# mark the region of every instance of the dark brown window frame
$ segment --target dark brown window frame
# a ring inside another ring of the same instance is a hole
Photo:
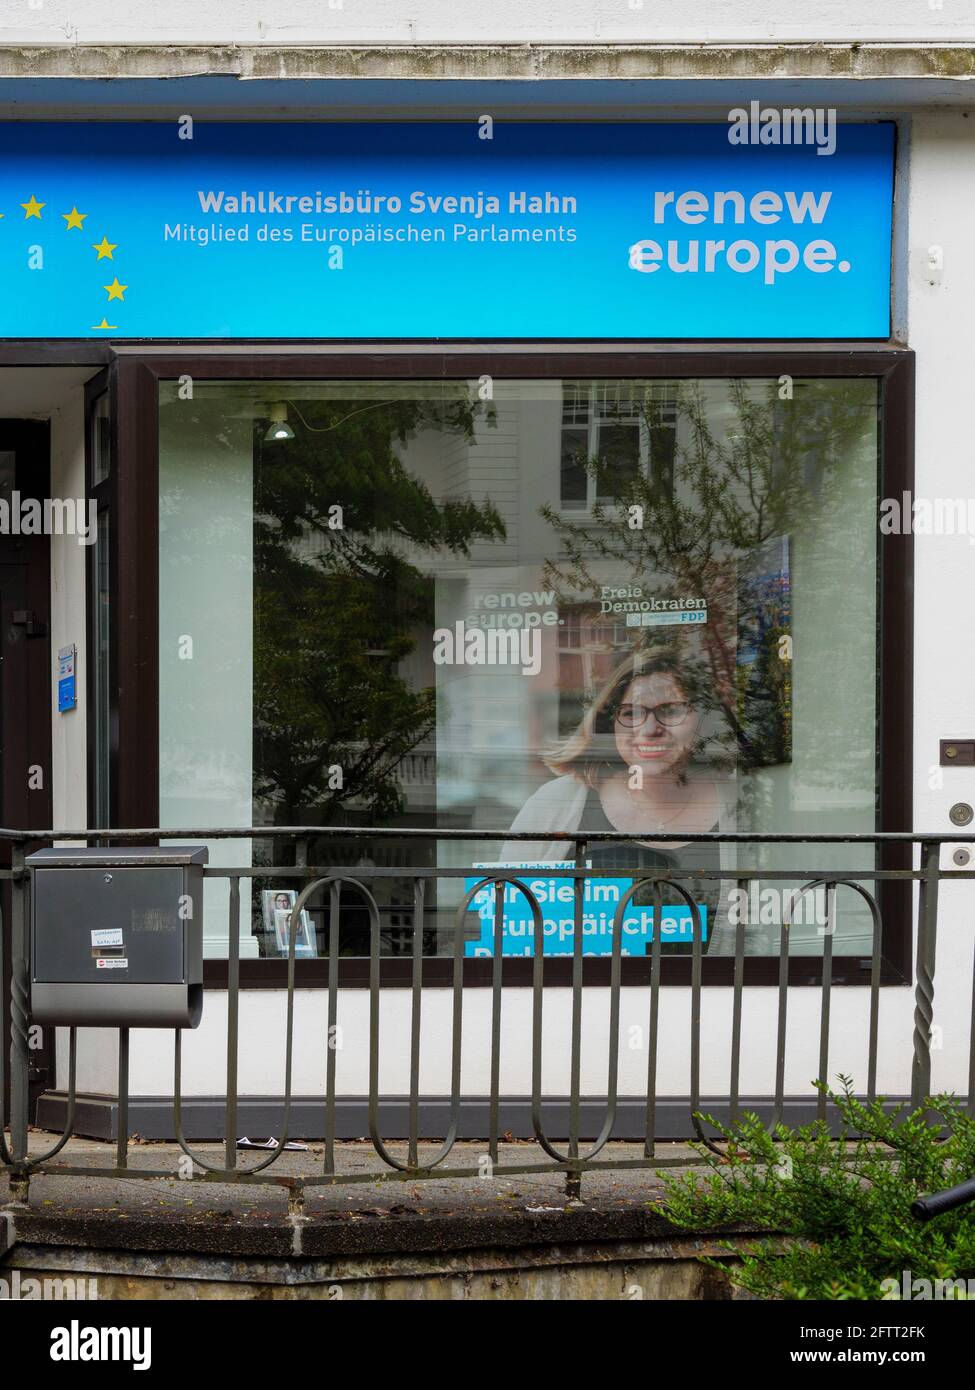
[[[112,493],[114,527],[111,636],[114,678],[112,710],[117,742],[111,753],[112,793],[116,825],[127,828],[158,825],[158,402],[160,382],[186,376],[201,380],[427,379],[604,377],[623,378],[728,377],[871,377],[880,381],[879,495],[896,497],[913,486],[914,355],[910,350],[875,343],[815,345],[753,343],[710,345],[373,343],[361,342],[302,346],[256,343],[170,345],[128,344],[111,358],[110,374],[115,412]],[[912,814],[912,538],[888,536],[878,548],[878,831],[910,830]],[[884,919],[882,984],[905,985],[911,978],[910,890],[881,884],[880,898]],[[240,982],[244,988],[283,988],[286,970],[284,961],[241,961]],[[791,956],[787,967],[790,984],[817,986],[822,982],[818,956]],[[869,976],[859,957],[835,956],[832,979],[836,985],[867,985]],[[746,985],[778,985],[776,957],[749,957],[745,962]],[[733,983],[733,959],[704,957],[704,984],[727,987]],[[360,988],[368,985],[368,960],[345,957],[340,963],[339,985]],[[322,987],[328,983],[327,960],[296,962],[298,987]],[[412,962],[391,958],[382,960],[383,987],[409,987]],[[662,961],[664,984],[690,984],[691,959],[674,957]],[[452,961],[431,958],[424,963],[424,985],[449,985]],[[531,985],[531,960],[505,960],[504,985]],[[585,984],[608,985],[610,961],[588,956],[583,963]],[[630,957],[623,961],[623,984],[648,984],[650,961]],[[464,985],[490,985],[490,960],[464,961]],[[569,984],[572,961],[554,958],[545,963],[546,981]],[[227,963],[211,959],[204,964],[208,987],[227,987]],[[910,867],[900,848],[884,851],[881,867]]]
[[[109,576],[116,574],[115,546],[116,474],[114,462],[116,452],[114,371],[107,367],[85,382],[84,431],[86,496],[95,502],[100,525],[104,514],[109,517]],[[114,791],[117,774],[117,739],[111,736],[108,750],[99,749],[97,742],[97,703],[100,697],[97,676],[95,620],[97,598],[96,545],[89,548],[86,578],[86,643],[85,662],[88,825],[99,827],[96,772],[98,758],[108,754],[108,797],[110,806],[115,806]],[[96,483],[94,479],[94,455],[93,426],[96,404],[104,395],[108,395],[110,430],[110,464],[108,476]],[[117,718],[116,694],[115,646],[111,630],[109,636],[109,688],[110,724]]]

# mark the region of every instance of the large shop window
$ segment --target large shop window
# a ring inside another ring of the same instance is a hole
[[[396,865],[521,864],[546,895],[546,953],[570,950],[561,921],[572,916],[544,869],[565,859],[552,831],[640,831],[641,843],[592,845],[588,859],[605,873],[606,899],[588,904],[587,954],[609,951],[605,905],[618,885],[672,860],[697,868],[782,867],[790,852],[752,846],[659,844],[654,832],[873,831],[876,823],[878,384],[873,378],[496,381],[486,396],[483,381],[197,382],[191,402],[165,382],[160,399],[160,769],[162,825],[394,826],[498,829],[497,842],[474,844],[323,838],[310,847],[314,863]],[[242,955],[279,959],[290,891],[263,879],[242,921]],[[707,955],[731,954],[738,901],[732,885],[701,878],[692,886],[706,913]],[[385,954],[410,951],[411,885],[389,877],[379,891]],[[748,906],[747,950],[755,956],[777,952],[783,895],[754,886]],[[446,955],[463,879],[446,879],[429,894],[423,926],[426,953]],[[868,954],[870,921],[847,894],[839,909],[833,952]],[[823,951],[822,905],[812,894],[791,931],[791,952],[815,956]],[[342,916],[342,955],[367,952],[367,914],[351,899]],[[494,926],[488,906],[474,901],[464,951],[484,955]],[[322,910],[314,904],[299,938],[299,954],[325,954]],[[525,913],[513,905],[505,926],[505,953],[530,953]],[[664,922],[667,952],[689,951],[687,914],[675,906]],[[215,893],[206,931],[209,954],[226,954],[226,914]],[[250,865],[250,842],[215,842],[213,862]],[[252,850],[282,864],[292,852],[283,838]],[[623,949],[646,955],[648,936],[636,924]],[[810,871],[829,866],[829,849],[805,853]],[[506,838],[511,830],[539,832],[528,842]]]

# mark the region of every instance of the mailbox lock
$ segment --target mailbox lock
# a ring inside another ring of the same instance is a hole
[[[963,867],[969,864],[971,859],[971,854],[970,850],[962,846],[957,846],[952,853],[952,860],[958,867]]]
[[[975,814],[971,805],[964,802],[958,802],[951,807],[949,813],[949,818],[954,825],[961,826],[967,825],[971,823]]]
[[[975,739],[941,739],[939,745],[941,766],[956,766],[975,767]]]
[[[113,875],[107,872],[104,876],[104,882],[107,884],[113,882]]]

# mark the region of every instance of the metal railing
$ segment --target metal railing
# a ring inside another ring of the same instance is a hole
[[[338,867],[308,863],[308,846],[333,841],[566,842],[568,868],[545,869],[545,876],[571,883],[573,925],[570,976],[556,987],[571,990],[567,1137],[561,1146],[546,1133],[543,1046],[545,1038],[546,954],[533,948],[531,965],[531,1116],[538,1161],[502,1162],[501,1083],[506,983],[500,931],[495,930],[490,966],[489,1082],[485,1157],[492,1175],[562,1172],[569,1197],[578,1197],[584,1171],[617,1167],[653,1168],[695,1160],[659,1153],[658,1104],[662,986],[664,896],[669,893],[687,908],[692,925],[688,984],[690,1109],[695,1138],[715,1152],[721,1147],[700,1118],[702,1038],[706,1036],[705,930],[700,906],[685,884],[692,881],[730,881],[745,897],[754,880],[800,883],[791,903],[816,890],[825,896],[826,922],[819,974],[818,1079],[843,1071],[843,1058],[832,1056],[831,1019],[837,894],[851,892],[868,911],[872,935],[867,988],[867,1099],[877,1097],[878,1037],[882,983],[883,919],[876,886],[897,881],[916,905],[910,909],[914,931],[913,1034],[902,1040],[913,1106],[930,1095],[939,883],[975,880],[973,869],[941,869],[942,847],[975,844],[975,835],[893,834],[842,835],[657,834],[653,843],[698,843],[794,849],[851,846],[873,851],[875,865],[882,846],[899,846],[911,868],[800,869],[795,867],[667,868],[637,877],[616,905],[609,956],[607,1063],[603,1122],[594,1141],[584,1142],[582,1112],[585,882],[606,877],[607,869],[586,867],[587,851],[601,842],[638,842],[639,836],[606,831],[587,835],[332,827],[219,828],[31,833],[0,831],[12,861],[0,874],[10,885],[11,1009],[9,1144],[0,1124],[0,1158],[9,1168],[12,1194],[24,1200],[35,1172],[138,1179],[172,1178],[172,1171],[129,1165],[129,1031],[119,1028],[117,1141],[114,1167],[55,1162],[73,1133],[77,1104],[77,1029],[69,1029],[65,1120],[62,1134],[44,1152],[29,1152],[29,876],[24,853],[43,842],[117,844],[263,839],[294,846],[294,864],[205,868],[205,877],[229,883],[225,1125],[222,1164],[192,1148],[185,1135],[182,1083],[182,1033],[174,1029],[173,1129],[181,1151],[192,1161],[192,1179],[236,1184],[266,1182],[287,1188],[292,1211],[300,1212],[306,1190],[322,1185],[483,1175],[484,1166],[446,1166],[458,1137],[461,1100],[466,914],[476,893],[494,890],[494,924],[502,923],[505,892],[522,893],[528,905],[535,943],[543,940],[543,911],[529,881],[539,872],[467,867]],[[327,1039],[334,1038],[338,1021],[342,895],[352,892],[367,908],[369,924],[369,1133],[380,1171],[336,1171],[337,1048],[324,1047],[321,1105],[325,1158],[316,1172],[275,1172],[293,1128],[293,1081],[297,936],[301,912],[316,894],[328,894],[327,985],[320,991]],[[286,880],[301,887],[291,914],[285,1005],[285,1063],[278,1145],[259,1161],[241,1166],[238,1159],[241,880]],[[380,1130],[383,963],[380,912],[374,885],[391,880],[411,885],[409,1076],[405,1154],[395,1155]],[[437,1153],[421,1159],[421,1084],[425,902],[431,881],[462,881],[450,931],[450,1078],[448,1119]],[[632,901],[651,892],[655,926],[648,946],[647,1063],[645,1092],[636,1098],[643,1111],[642,1154],[606,1158],[618,1111],[624,915]],[[769,1128],[782,1120],[786,1097],[786,1049],[790,996],[790,908],[777,927],[774,1084]],[[746,996],[746,912],[734,926],[727,1106],[732,1122],[741,1114],[742,1040]],[[975,1108],[975,978],[967,1014],[967,1106]],[[815,1114],[825,1119],[827,1096],[819,1091]]]

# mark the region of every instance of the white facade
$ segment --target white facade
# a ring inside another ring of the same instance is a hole
[[[772,0],[700,0],[691,7],[668,9],[651,0],[563,0],[556,6],[541,0],[497,0],[492,5],[448,0],[209,0],[203,6],[191,0],[172,0],[167,6],[123,12],[109,0],[29,0],[3,22],[4,43],[53,45],[272,44],[646,44],[967,42],[975,35],[975,5],[969,0],[823,0],[811,5],[777,4]]]

